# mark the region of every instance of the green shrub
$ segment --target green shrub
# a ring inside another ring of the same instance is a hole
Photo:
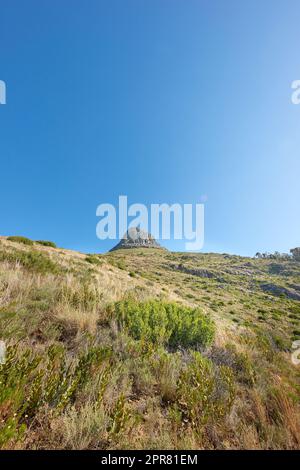
[[[34,244],[33,241],[28,238],[21,236],[10,236],[6,239],[13,242],[15,242],[20,243],[31,246]]]
[[[164,350],[158,350],[151,356],[151,369],[156,380],[156,388],[159,393],[161,397],[162,403],[166,404],[175,403],[177,396],[177,390],[179,377],[184,363],[182,360],[182,356],[180,352],[173,353],[169,353]]]
[[[191,423],[193,427],[197,428],[209,422],[216,422],[225,416],[230,410],[235,396],[234,381],[233,373],[230,367],[224,366],[215,367],[209,359],[203,357],[200,353],[195,351],[192,354],[191,360],[186,367],[180,374],[177,396],[177,408],[180,412],[183,420]]]
[[[293,312],[291,313],[297,316],[293,318],[295,318],[299,317],[300,319],[300,305],[294,305],[289,308],[290,312]]]
[[[116,404],[112,412],[111,419],[111,424],[109,428],[110,437],[112,438],[118,435],[124,431],[126,425],[130,419],[130,411],[129,413],[127,402],[125,398],[124,394],[121,394],[118,399]]]
[[[138,302],[131,299],[115,303],[115,313],[120,324],[127,329],[129,334],[135,339],[142,339],[155,343],[166,345],[172,348],[176,348],[180,347],[189,348],[205,347],[211,344],[214,338],[215,328],[214,323],[198,309],[194,309],[174,303],[169,303],[155,300],[144,302]]]
[[[57,414],[63,410],[74,401],[76,394],[82,389],[89,379],[91,373],[101,369],[111,354],[109,349],[103,348],[92,348],[86,352],[81,354],[73,366],[68,361],[66,352],[62,346],[51,346],[42,354],[35,353],[29,349],[21,351],[16,347],[7,347],[6,362],[0,365],[0,448],[4,447],[10,440],[17,441],[28,425],[30,425],[41,407],[47,405]],[[120,428],[123,421],[123,407],[116,419],[116,427]]]
[[[228,354],[231,354],[233,359],[232,368],[236,375],[238,381],[245,384],[249,386],[253,386],[255,382],[256,378],[255,369],[253,364],[250,358],[247,353],[243,352],[238,352],[236,346],[233,344],[227,344],[225,348]]]
[[[290,347],[290,345],[289,341],[282,336],[283,335],[272,334],[272,339],[274,342],[275,347],[280,351],[289,351]]]
[[[101,265],[102,263],[98,256],[96,255],[87,255],[85,259],[86,262],[91,263],[89,264]]]
[[[227,366],[231,368],[234,373],[236,380],[241,383],[248,385],[250,387],[254,385],[256,378],[255,370],[254,365],[251,360],[249,356],[246,352],[239,352],[235,344],[231,343],[227,343],[224,347],[214,347],[210,350],[209,357],[215,365],[221,366]]]
[[[12,252],[0,251],[0,261],[7,261],[13,263],[20,263],[22,266],[30,271],[46,274],[44,273],[51,273],[56,274],[61,273],[62,269],[59,265],[55,263],[46,255],[37,251],[20,251],[16,250]]]
[[[127,267],[124,258],[119,258],[107,257],[107,261],[113,266],[118,268],[119,269],[123,270],[127,270]]]
[[[115,265],[118,269],[125,270],[127,269],[124,259],[119,259],[121,260],[117,260],[115,264]]]
[[[54,242],[50,241],[41,240],[37,240],[36,243],[41,245],[44,246],[48,247],[57,248],[56,244]]]

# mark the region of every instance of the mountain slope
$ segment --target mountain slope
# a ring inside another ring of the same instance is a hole
[[[7,349],[6,363],[0,368],[0,444],[2,448],[252,448],[300,448],[299,411],[300,368],[291,361],[292,342],[300,338],[300,262],[245,258],[227,255],[174,253],[155,249],[122,249],[102,255],[91,255],[34,244],[30,246],[0,238],[0,340],[5,342]]]

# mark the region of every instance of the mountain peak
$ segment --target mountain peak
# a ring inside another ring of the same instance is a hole
[[[118,249],[141,248],[153,248],[164,249],[155,239],[151,234],[143,230],[139,227],[130,227],[127,231],[123,237],[117,245],[109,251],[113,251]]]

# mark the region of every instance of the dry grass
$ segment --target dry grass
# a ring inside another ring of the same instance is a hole
[[[57,442],[57,448],[64,449],[79,450],[96,448],[99,449],[106,443],[108,436],[107,430],[108,424],[108,417],[103,407],[90,403],[86,403],[78,410],[74,407],[70,407],[63,415],[51,421],[51,432],[53,435],[53,440]]]
[[[75,328],[78,332],[82,332],[86,331],[92,334],[95,334],[97,327],[97,322],[99,319],[99,313],[96,309],[92,310],[85,310],[78,308],[72,306],[67,303],[61,302],[55,308],[54,312],[54,316],[61,322],[72,329]]]

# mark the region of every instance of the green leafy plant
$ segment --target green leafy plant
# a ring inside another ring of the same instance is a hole
[[[214,367],[212,362],[208,359],[203,357],[199,352],[193,352],[191,360],[187,366],[181,373],[179,380],[177,403],[177,408],[181,411],[182,417],[191,423],[195,427],[205,424],[210,421],[215,422],[222,418],[229,412],[235,396],[233,371],[227,366]]]
[[[143,339],[154,343],[163,344],[173,348],[183,347],[188,348],[206,347],[211,344],[214,338],[215,328],[214,324],[211,319],[203,314],[200,309],[194,309],[177,304],[153,300],[145,302],[140,302],[130,299],[116,303],[114,309],[120,324],[127,329],[129,334],[135,339]]]
[[[91,373],[96,372],[99,368],[103,367],[104,361],[110,357],[110,350],[106,348],[90,348],[86,353],[82,353],[75,367],[68,360],[64,348],[60,346],[50,346],[45,354],[38,354],[29,349],[19,351],[17,347],[8,346],[5,363],[0,365],[0,447],[6,445],[9,440],[18,440],[26,428],[42,406],[47,405],[52,408],[53,414],[61,413],[68,405],[73,403],[76,395],[83,387],[89,379]],[[108,383],[103,380],[99,393],[103,393],[103,388]]]
[[[127,406],[126,401],[124,394],[121,394],[118,399],[116,404],[112,412],[111,417],[111,425],[109,431],[111,437],[114,437],[124,431],[125,427],[128,422],[130,418],[130,414]]]

